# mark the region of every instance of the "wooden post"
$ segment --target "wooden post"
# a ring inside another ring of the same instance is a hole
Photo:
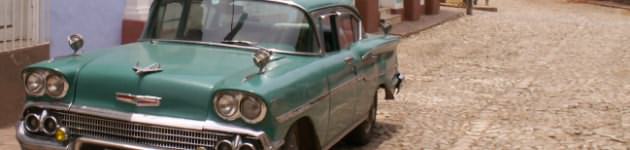
[[[466,10],[466,14],[469,15],[473,15],[472,8],[473,10],[473,0],[465,0],[466,2],[466,7],[467,5]]]
[[[378,32],[379,30],[380,13],[379,10],[379,1],[377,0],[358,0],[354,2],[362,18],[363,25],[365,32],[371,33]]]
[[[413,21],[418,20],[421,16],[422,12],[420,11],[422,10],[421,8],[420,1],[418,0],[404,0],[404,20]]]

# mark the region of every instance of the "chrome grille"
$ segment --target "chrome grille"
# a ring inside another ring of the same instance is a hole
[[[139,144],[171,149],[195,149],[199,147],[213,148],[219,140],[232,137],[232,135],[216,132],[185,129],[152,125],[137,123],[81,114],[68,112],[52,112],[60,120],[60,124],[69,129],[70,136],[82,136],[113,141]]]

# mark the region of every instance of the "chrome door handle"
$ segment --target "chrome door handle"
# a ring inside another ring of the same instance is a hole
[[[349,65],[352,65],[354,60],[354,58],[352,57],[346,57],[344,60],[345,63]]]
[[[351,67],[353,73],[356,75],[358,74],[357,69],[353,62],[354,60],[354,58],[350,56],[348,58],[347,56],[344,60],[344,61],[346,64],[347,65]]]
[[[378,56],[371,53],[368,53],[363,56],[362,57],[362,61],[365,63],[370,63],[374,61],[378,58]]]

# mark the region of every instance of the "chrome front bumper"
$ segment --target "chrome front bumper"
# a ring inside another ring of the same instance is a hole
[[[70,146],[65,146],[61,144],[56,142],[50,137],[47,140],[46,137],[40,137],[27,135],[27,134],[23,126],[23,121],[19,121],[16,126],[16,137],[20,144],[23,150],[28,150],[63,150],[70,149]]]
[[[78,149],[84,144],[95,144],[123,149],[140,150],[151,150],[157,148],[138,145],[128,144],[124,143],[112,142],[103,140],[88,138],[79,138],[75,139],[72,143],[68,144],[65,146],[62,144],[54,141],[52,138],[36,137],[27,134],[23,127],[23,123],[21,120],[16,126],[17,133],[16,136],[23,150],[65,150]]]
[[[405,80],[404,75],[400,73],[398,73],[397,75],[396,73],[394,80],[395,78],[394,85],[395,93],[398,94],[402,88],[404,80]]]
[[[254,138],[260,142],[262,149],[267,150],[278,149],[282,142],[276,142],[272,143],[268,136],[264,132],[251,130],[230,125],[217,123],[212,121],[200,121],[175,118],[131,113],[125,113],[114,111],[88,107],[72,108],[69,106],[61,106],[56,104],[41,102],[28,102],[24,108],[29,108],[33,107],[41,109],[54,110],[60,110],[70,112],[93,115],[102,117],[129,121],[130,122],[181,128],[202,131],[214,131],[246,136]],[[100,138],[79,136],[71,139],[68,144],[62,144],[55,141],[53,137],[44,136],[27,133],[25,129],[22,120],[16,124],[16,136],[23,149],[50,149],[54,150],[71,149],[78,149],[84,144],[92,144],[124,149],[166,149],[161,147],[155,147],[148,145],[144,145],[140,143],[129,143],[105,140]],[[235,143],[241,143],[236,141],[232,141]],[[233,140],[240,139],[238,137]]]

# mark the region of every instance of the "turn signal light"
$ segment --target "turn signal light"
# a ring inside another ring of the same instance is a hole
[[[58,128],[55,133],[55,139],[56,141],[62,143],[60,142],[64,142],[68,140],[67,129],[62,127],[63,128]]]

